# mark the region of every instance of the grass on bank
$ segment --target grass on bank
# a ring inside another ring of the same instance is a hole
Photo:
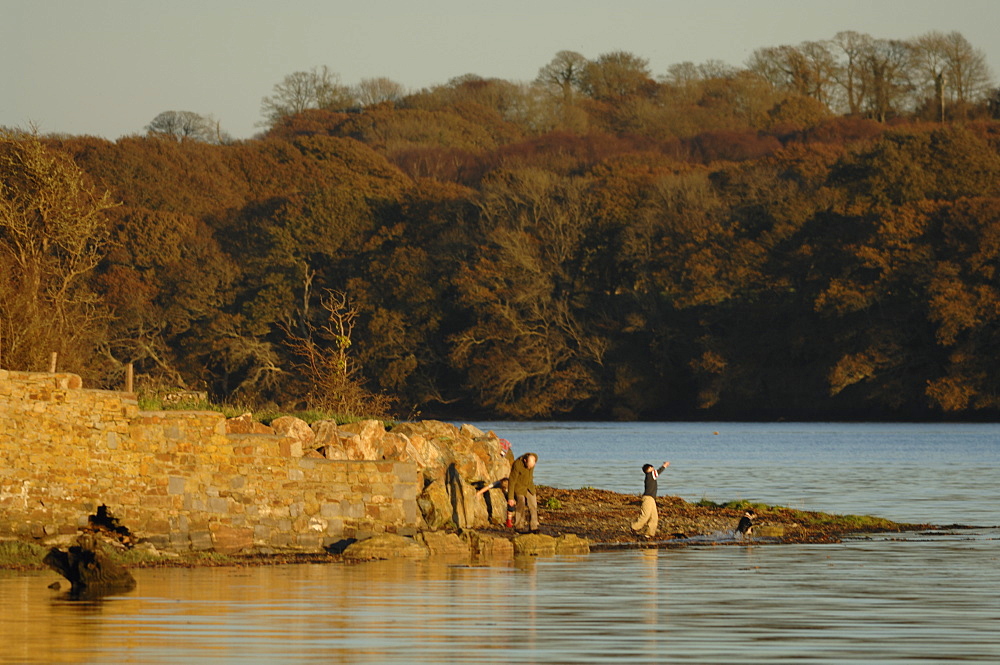
[[[16,540],[5,540],[0,542],[0,568],[34,568],[43,569],[42,559],[49,549],[37,544]],[[34,563],[38,565],[29,565]]]
[[[300,419],[309,424],[325,420],[332,420],[340,424],[347,424],[369,419],[379,420],[385,423],[387,427],[394,423],[388,422],[381,418],[371,418],[339,414],[315,409],[296,411],[283,410],[276,407],[265,407],[258,410],[246,405],[234,404],[217,404],[205,399],[191,399],[176,401],[166,401],[159,396],[139,394],[138,401],[140,410],[147,411],[189,410],[194,411],[216,411],[228,418],[238,417],[246,413],[251,413],[254,419],[268,426],[274,420],[283,416],[290,416]]]

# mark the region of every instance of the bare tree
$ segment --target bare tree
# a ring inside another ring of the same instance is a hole
[[[581,89],[583,73],[587,63],[586,58],[577,52],[564,50],[558,52],[551,62],[540,69],[534,82],[547,91],[558,96],[565,102],[571,102],[575,93]]]
[[[756,49],[748,61],[748,68],[766,80],[777,89],[805,97],[810,97],[828,105],[833,95],[837,71],[837,61],[826,42],[804,42],[797,47],[789,45]]]
[[[913,43],[913,60],[914,84],[918,95],[928,99],[932,98],[939,110],[939,119],[943,121],[945,117],[946,77],[948,66],[948,60],[944,47],[944,34],[937,32],[930,32],[916,39]]]
[[[866,52],[870,50],[872,40],[870,36],[852,31],[843,31],[836,34],[831,44],[838,49],[841,55],[840,64],[836,73],[836,80],[842,92],[842,99],[848,113],[854,114],[860,113],[866,93],[863,73],[863,59]]]
[[[385,77],[367,78],[361,80],[357,88],[357,99],[362,106],[371,106],[388,102],[397,102],[405,96],[406,92],[403,85]]]
[[[293,354],[299,358],[296,368],[306,383],[305,390],[310,407],[329,411],[342,416],[388,418],[395,400],[390,396],[365,389],[360,367],[350,351],[353,343],[352,338],[358,312],[348,301],[346,294],[330,290],[320,301],[327,315],[326,322],[317,329],[310,326],[307,332],[301,336],[285,331],[289,338],[288,345]]]
[[[732,78],[738,74],[739,69],[719,60],[709,60],[699,64],[687,61],[669,66],[665,75],[658,78],[661,82],[680,87],[699,83],[712,79]]]
[[[273,94],[262,99],[261,112],[265,119],[262,124],[270,127],[283,118],[313,108],[336,110],[343,110],[355,105],[355,98],[349,87],[342,84],[339,75],[330,71],[325,65],[307,72],[301,71],[290,74],[273,87]]]
[[[145,128],[150,134],[192,139],[208,143],[223,144],[231,141],[229,135],[221,130],[219,123],[210,115],[203,115],[188,111],[164,111],[155,117]]]
[[[808,96],[830,107],[832,102],[836,95],[836,80],[838,72],[838,63],[830,42],[826,41],[808,41],[802,43],[799,48],[804,58],[806,67],[809,72],[810,88]]]
[[[933,91],[952,102],[969,103],[982,101],[987,96],[992,83],[992,77],[982,51],[974,48],[959,32],[944,33],[933,31],[917,38],[913,43],[915,68],[921,77],[917,84],[926,95]]]
[[[909,43],[897,40],[874,39],[865,44],[860,60],[860,71],[864,93],[862,110],[875,119],[883,122],[891,115],[905,110],[907,103],[911,100],[912,84],[911,78],[913,61],[913,50]]]

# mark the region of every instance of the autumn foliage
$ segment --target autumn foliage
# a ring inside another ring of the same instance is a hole
[[[265,135],[242,142],[212,143],[155,134],[118,140],[4,135],[0,157],[4,185],[0,211],[0,366],[42,370],[49,345],[67,350],[65,368],[101,385],[117,385],[123,363],[133,362],[141,381],[208,390],[216,399],[284,405],[353,403],[360,410],[510,418],[996,418],[1000,411],[1000,127],[990,119],[930,121],[920,113],[832,113],[818,88],[787,89],[753,72],[675,73],[658,83],[627,53],[585,64],[562,52],[566,77],[551,70],[549,101],[507,82],[469,78],[367,108],[311,108],[278,119]],[[50,196],[53,186],[73,188],[50,214],[35,215],[22,196]],[[50,172],[30,175],[20,166],[27,154]],[[29,224],[34,244],[22,242]]]

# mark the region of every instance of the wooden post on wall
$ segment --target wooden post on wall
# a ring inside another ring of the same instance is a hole
[[[51,354],[50,366],[49,373],[55,373],[57,368],[58,352],[53,351]]]
[[[134,383],[134,372],[133,363],[129,362],[126,366],[125,375],[125,392],[131,393],[135,391],[133,389]]]

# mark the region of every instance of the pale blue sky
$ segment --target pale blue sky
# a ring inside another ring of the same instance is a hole
[[[741,66],[755,48],[831,38],[839,31],[852,30],[883,38],[909,39],[933,30],[959,32],[984,53],[996,77],[1000,71],[1000,0],[691,0],[679,3],[666,0],[332,0],[0,0],[0,126],[27,128],[33,122],[42,133],[92,134],[112,139],[140,132],[162,110],[185,110],[213,116],[236,138],[248,138],[259,130],[261,100],[287,74],[325,64],[348,85],[367,77],[386,76],[414,90],[469,73],[527,82],[561,50],[574,50],[590,58],[619,49],[648,59],[654,75],[661,75],[673,63],[714,59]]]

